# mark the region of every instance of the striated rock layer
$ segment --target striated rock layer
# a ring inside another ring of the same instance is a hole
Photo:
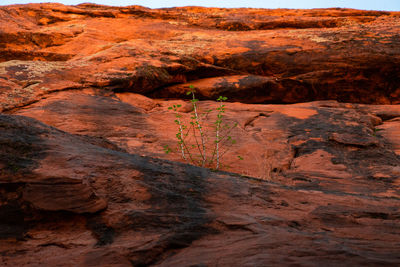
[[[95,87],[115,91],[128,91],[158,97],[178,97],[182,95],[182,86],[193,83],[197,84],[201,98],[213,99],[220,94],[226,95],[233,101],[253,103],[292,103],[319,100],[334,99],[343,102],[386,104],[396,104],[400,102],[400,83],[398,77],[400,70],[400,12],[363,11],[348,9],[276,10],[250,9],[231,9],[190,7],[153,10],[138,6],[122,7],[118,8],[88,4],[69,6],[58,4],[32,4],[0,7],[0,84],[0,111],[32,103],[50,92],[74,88]]]
[[[69,134],[44,125],[33,119],[17,116],[0,115],[1,164],[3,169],[0,178],[1,202],[0,261],[3,266],[213,266],[257,266],[291,264],[300,265],[396,265],[400,263],[398,248],[400,240],[400,215],[399,168],[396,175],[387,176],[388,168],[398,168],[399,160],[389,151],[376,149],[381,161],[389,165],[385,167],[371,165],[369,171],[382,171],[380,177],[342,174],[356,162],[362,173],[367,158],[357,162],[349,157],[350,162],[329,163],[322,171],[319,165],[328,163],[326,157],[340,160],[335,153],[330,155],[328,147],[316,149],[299,158],[300,169],[283,177],[291,184],[286,185],[234,175],[230,173],[214,173],[206,169],[126,153],[101,140]],[[371,155],[368,141],[361,141],[356,145],[345,135],[336,137],[336,149],[346,154],[346,145],[359,146],[353,153]],[[312,165],[302,169],[302,163],[313,158],[319,158]],[[311,146],[303,145],[302,155]]]
[[[0,266],[319,266],[398,266],[400,262],[400,82],[400,13],[341,9],[288,10],[229,9],[190,7],[153,10],[138,6],[111,7],[88,4],[69,6],[58,4],[32,4],[0,7]],[[225,104],[224,123],[237,126],[229,134],[236,143],[222,145],[221,172],[182,163],[176,139],[176,114],[187,126],[193,111],[187,91],[191,84],[196,88],[199,112],[212,111],[203,119],[208,145],[212,148],[218,95],[227,96],[231,102]],[[180,105],[175,114],[167,108],[173,105]],[[166,145],[172,148],[171,154],[163,152]]]

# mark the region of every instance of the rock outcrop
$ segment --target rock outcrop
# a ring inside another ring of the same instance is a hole
[[[242,266],[280,265],[284,263],[305,265],[324,264],[372,265],[399,264],[398,245],[400,241],[399,182],[399,169],[396,177],[388,177],[386,168],[370,167],[370,171],[381,170],[382,174],[378,177],[346,174],[346,162],[331,163],[322,170],[320,164],[342,159],[322,149],[311,151],[298,162],[299,170],[287,174],[290,186],[240,176],[229,173],[215,173],[199,167],[125,153],[102,140],[68,134],[28,118],[17,116],[0,115],[1,161],[1,223],[0,242],[1,264],[7,266],[148,266],[212,266],[216,264]],[[369,142],[355,144],[345,136],[336,137],[338,143],[361,147],[367,155]],[[399,159],[388,153],[380,152],[383,158],[376,159],[398,167]],[[312,149],[312,144],[303,144],[300,154]],[[342,153],[346,146],[339,144]],[[18,152],[10,156],[9,150]],[[358,165],[363,165],[366,161],[360,160]],[[357,166],[361,172],[364,166]],[[10,134],[16,130],[20,134]]]
[[[5,110],[31,103],[50,92],[78,88],[94,87],[107,89],[111,91],[126,91],[158,97],[181,95],[174,84],[195,83],[206,91],[201,96],[207,99],[222,92],[233,101],[252,103],[291,103],[332,99],[342,102],[385,104],[399,104],[400,88],[398,76],[400,72],[399,12],[362,11],[348,9],[292,10],[234,9],[209,9],[193,7],[152,10],[137,6],[119,8],[87,4],[75,6],[66,6],[59,4],[33,4],[0,7],[0,110]]]
[[[66,6],[59,4],[31,4],[0,7],[0,266],[280,266],[284,265],[317,266],[396,266],[400,264],[400,83],[400,13],[343,9],[290,10],[229,9],[190,7],[153,10],[139,6],[112,7],[89,4]],[[229,134],[236,143],[224,144],[220,172],[184,163],[179,153],[164,153],[164,146],[176,147],[176,114],[188,126],[193,108],[186,93],[191,84],[195,87],[199,111],[210,111],[203,121],[208,145],[213,146],[213,127],[219,102],[213,101],[220,95],[228,96],[230,103],[225,103],[224,124],[236,125]],[[173,105],[180,105],[175,113],[167,108]]]

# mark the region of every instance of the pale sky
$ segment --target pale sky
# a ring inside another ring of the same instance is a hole
[[[88,2],[115,6],[140,5],[152,8],[170,7],[179,6],[190,6],[223,7],[246,7],[269,8],[317,8],[340,7],[371,10],[377,10],[400,11],[400,0],[249,0],[245,1],[235,0],[196,0],[192,1],[184,0],[174,0],[170,1],[162,0],[85,0],[60,0],[56,1],[50,0],[0,0],[0,5],[49,2],[56,2],[68,5],[75,5],[84,2]]]

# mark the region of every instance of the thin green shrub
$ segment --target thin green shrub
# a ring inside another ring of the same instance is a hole
[[[191,164],[203,167],[217,169],[221,168],[221,160],[231,147],[237,141],[231,137],[232,130],[237,127],[238,123],[230,124],[224,122],[224,114],[226,110],[226,106],[224,103],[228,98],[220,95],[216,100],[220,103],[216,109],[210,109],[203,111],[199,109],[198,100],[195,96],[195,88],[191,85],[187,94],[191,99],[192,110],[189,122],[185,123],[182,115],[178,110],[182,105],[173,105],[167,108],[175,113],[175,117],[174,121],[178,128],[176,133],[177,145],[177,150],[171,149],[168,145],[164,146],[164,150],[167,154],[175,151],[179,153],[182,159]],[[214,110],[216,113],[216,118],[211,125],[208,124],[210,115]],[[237,156],[239,160],[243,160],[242,156]]]

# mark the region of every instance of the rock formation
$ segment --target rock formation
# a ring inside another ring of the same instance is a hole
[[[138,6],[112,7],[89,4],[66,6],[59,4],[31,4],[0,7],[0,266],[266,266],[399,265],[400,221],[400,13],[341,9],[290,10],[230,9],[191,7],[163,9],[150,9]],[[177,128],[169,105],[180,105],[178,112],[184,122],[190,119],[192,108],[186,93],[190,85],[195,86],[200,110],[213,110],[203,129],[210,130],[218,103],[214,101],[220,94],[229,97],[223,121],[237,125],[230,134],[237,142],[227,149],[220,172],[183,163],[179,153],[164,154],[163,145],[175,148]]]

